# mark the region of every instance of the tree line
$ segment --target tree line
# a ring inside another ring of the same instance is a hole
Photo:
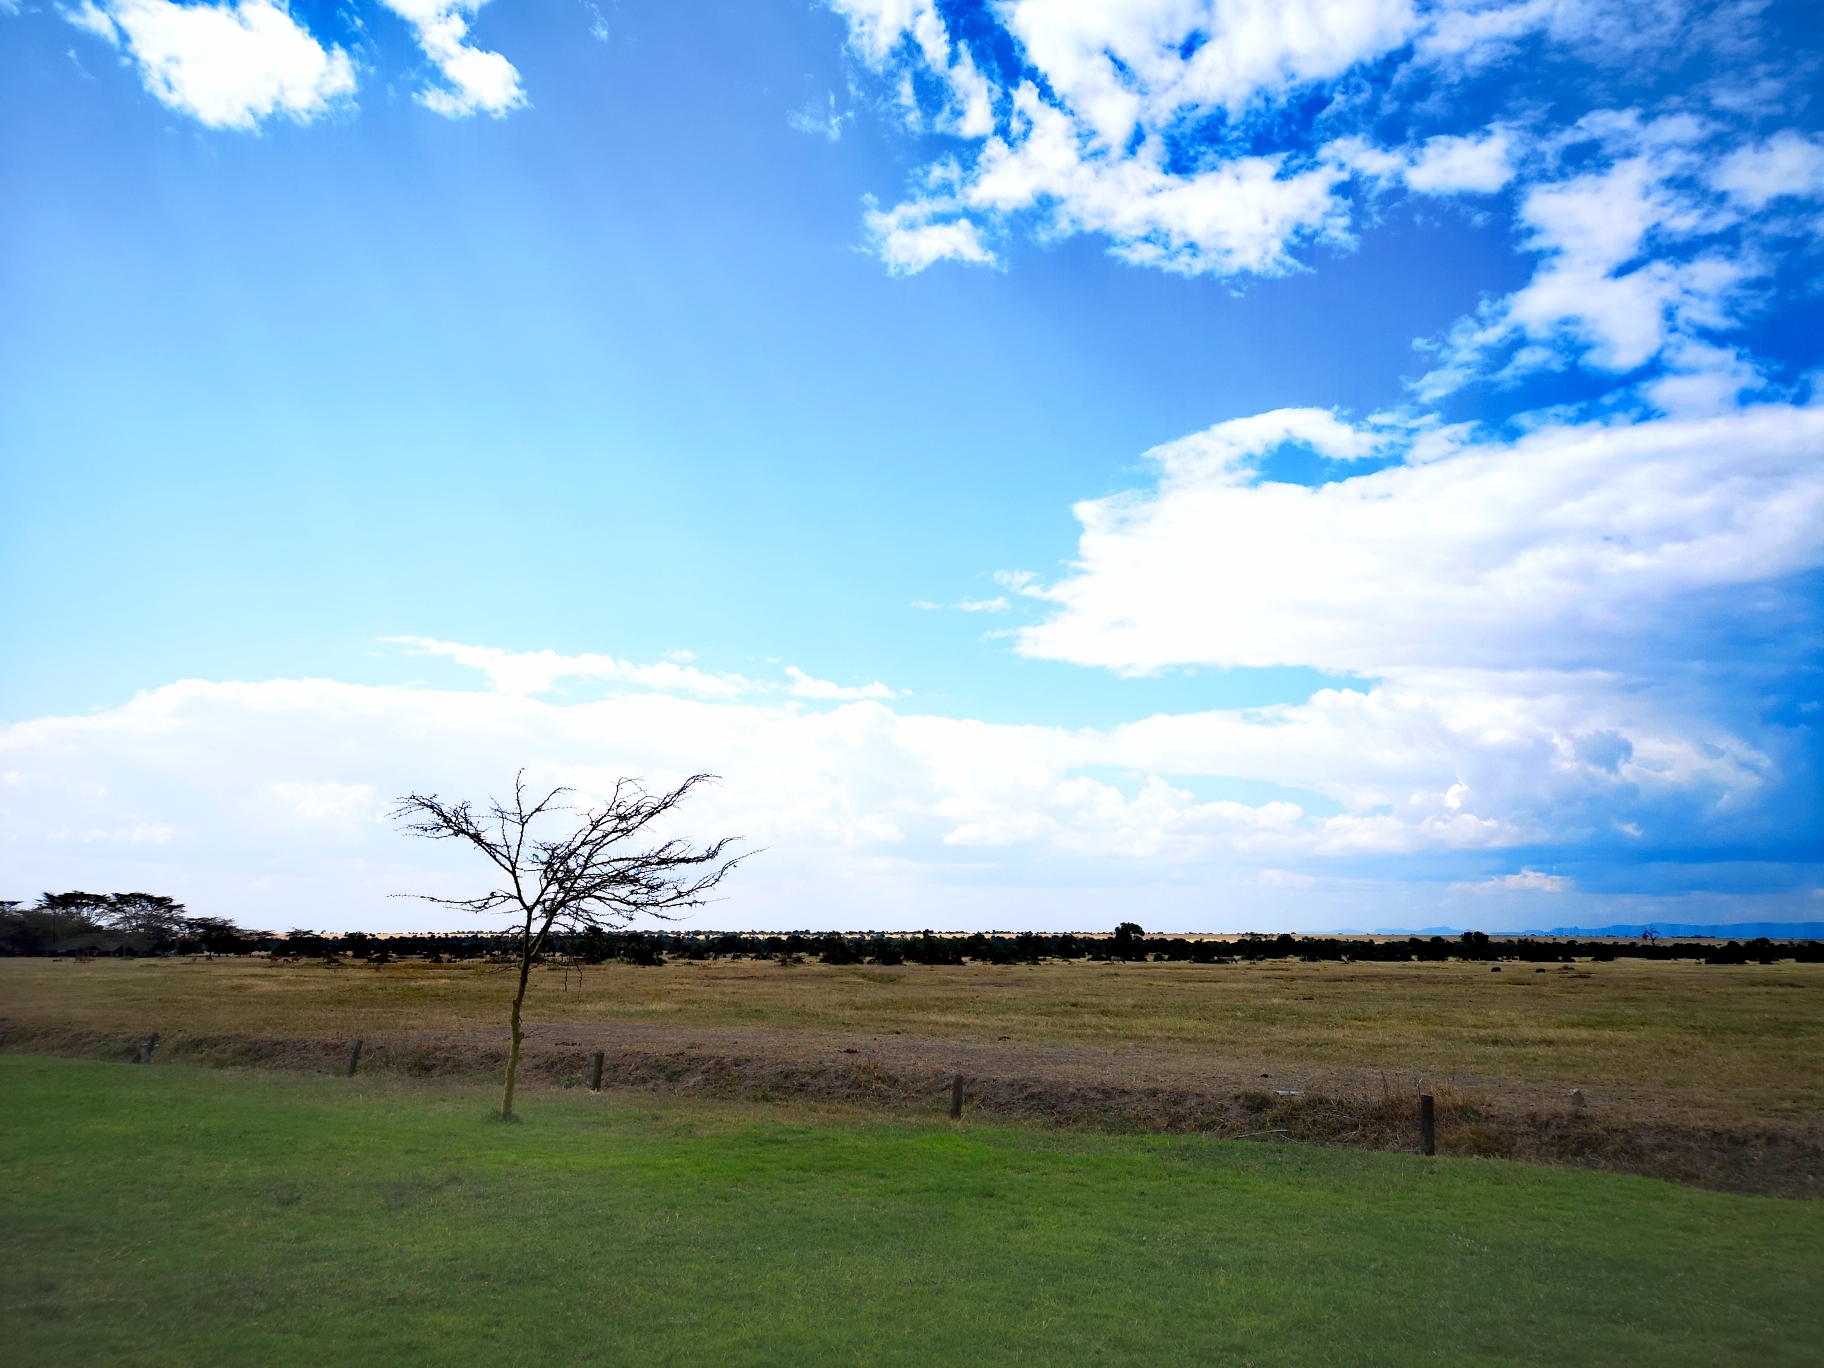
[[[244,953],[260,949],[271,939],[271,933],[245,929],[224,918],[190,915],[184,905],[171,897],[140,892],[102,894],[73,890],[61,893],[45,892],[34,905],[0,899],[0,955],[19,956],[75,954],[139,955],[169,953]]]
[[[742,959],[853,965],[1011,965],[1073,960],[1220,963],[1266,960],[1390,962],[1458,960],[1550,964],[1582,959],[1702,960],[1714,964],[1745,964],[1777,959],[1824,962],[1824,942],[1757,939],[1718,944],[1652,940],[1556,940],[1468,933],[1373,940],[1351,937],[1248,935],[1219,940],[1147,935],[1134,923],[1124,923],[1111,934],[1035,933],[914,934],[789,932],[776,934],[685,930],[609,931],[600,928],[551,935],[543,954],[597,964],[612,962],[656,966],[667,962]],[[37,904],[0,903],[0,955],[215,953],[267,953],[304,957],[490,959],[514,954],[519,939],[512,932],[328,933],[301,928],[282,933],[243,929],[222,918],[194,917],[172,898],[140,893],[106,894],[44,894]]]

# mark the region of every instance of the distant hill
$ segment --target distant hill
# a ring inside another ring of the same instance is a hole
[[[1615,925],[1594,929],[1567,927],[1505,934],[1547,935],[1565,937],[1638,937],[1649,929],[1661,937],[1694,937],[1742,940],[1760,937],[1783,940],[1801,939],[1810,940],[1824,939],[1824,922],[1752,922],[1736,924],[1690,924],[1656,923],[1637,925]]]

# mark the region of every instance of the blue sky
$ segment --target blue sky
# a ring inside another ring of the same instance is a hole
[[[1819,569],[1824,560],[1819,23],[1807,6],[1521,3],[840,3],[207,5],[19,2],[1,14],[0,495],[9,514],[0,683],[0,834],[10,888],[149,886],[252,924],[401,925],[427,917],[386,893],[462,887],[462,866],[391,833],[386,799],[408,787],[485,795],[517,769],[594,793],[616,773],[726,775],[697,817],[767,848],[712,921],[763,926],[1102,926],[1115,912],[1179,930],[1819,919]]]

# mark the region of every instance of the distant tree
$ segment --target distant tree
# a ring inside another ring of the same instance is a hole
[[[40,954],[71,946],[89,953],[103,947],[140,952],[200,947],[218,953],[246,949],[267,938],[268,933],[240,928],[225,918],[187,915],[184,905],[169,896],[138,892],[102,894],[75,890],[42,894],[36,906],[0,902],[0,954]]]
[[[233,953],[255,948],[259,942],[268,938],[266,932],[244,929],[225,918],[197,916],[186,918],[181,939],[192,943],[211,953]]]
[[[723,854],[736,838],[723,838],[699,850],[674,837],[642,851],[628,845],[652,824],[672,811],[700,784],[712,782],[716,776],[696,774],[668,793],[650,794],[637,779],[619,779],[605,806],[578,810],[560,801],[574,791],[560,786],[529,807],[522,772],[515,780],[513,808],[494,801],[479,815],[468,802],[447,804],[434,795],[408,794],[391,815],[409,832],[429,839],[463,841],[480,852],[505,876],[505,886],[474,898],[458,899],[405,895],[479,914],[504,915],[512,921],[518,961],[517,984],[510,1011],[511,1043],[503,1089],[502,1120],[512,1120],[515,1083],[523,1042],[522,1011],[532,965],[556,933],[574,936],[624,927],[641,913],[663,919],[679,909],[696,906],[744,859]],[[568,835],[546,840],[533,835],[534,825],[565,811],[575,814],[577,825]]]
[[[165,940],[174,940],[184,935],[190,928],[185,906],[168,896],[133,892],[109,895],[105,906],[100,912],[100,919],[113,930],[145,938],[149,947]]]
[[[1116,958],[1131,959],[1143,959],[1145,954],[1145,932],[1139,924],[1129,921],[1123,921],[1115,927],[1112,940],[1111,954]]]
[[[582,963],[598,965],[613,957],[616,952],[616,942],[599,925],[586,928],[576,944],[575,952]]]
[[[46,912],[83,916],[100,923],[110,903],[110,896],[76,890],[63,893],[51,893],[47,891],[40,896],[38,907]]]

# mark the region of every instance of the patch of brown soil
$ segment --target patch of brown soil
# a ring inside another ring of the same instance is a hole
[[[560,1026],[529,1032],[523,1066],[529,1080],[565,1087],[588,1082],[596,1050],[604,1054],[603,1087],[780,1102],[835,1102],[890,1112],[942,1113],[957,1072],[965,1076],[965,1114],[1121,1133],[1186,1133],[1409,1152],[1418,1149],[1416,1090],[1340,1078],[1295,1088],[1200,1069],[1197,1080],[1179,1077],[1184,1062],[1102,1052],[1040,1050],[896,1037],[834,1047],[828,1037],[782,1032],[755,1033],[610,1029],[598,1032]],[[1475,1080],[1428,1084],[1436,1096],[1439,1153],[1563,1164],[1633,1174],[1737,1193],[1799,1198],[1824,1197],[1824,1139],[1814,1127],[1744,1126],[1737,1129],[1632,1115],[1625,1106],[1543,1104],[1538,1096],[1491,1097]],[[323,1072],[345,1070],[354,1040],[177,1034],[160,1045],[158,1061]],[[483,1034],[397,1032],[364,1040],[361,1070],[416,1077],[498,1074],[506,1059],[505,1042]],[[35,1028],[9,1023],[6,1043],[45,1053],[126,1062],[142,1038],[74,1028]]]

